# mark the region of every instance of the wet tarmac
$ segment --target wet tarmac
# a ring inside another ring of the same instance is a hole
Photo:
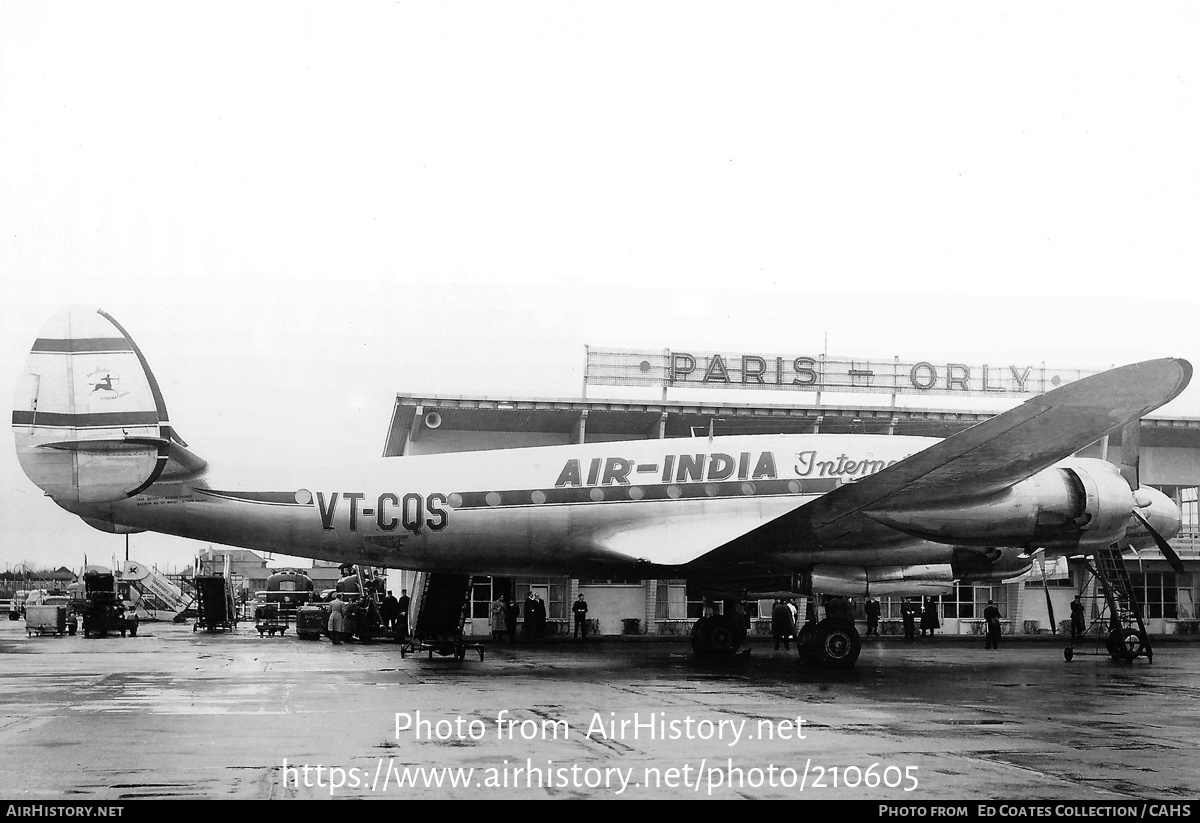
[[[823,798],[870,800],[1189,800],[1200,793],[1200,643],[1161,644],[1150,662],[1118,663],[1099,653],[1064,661],[1062,641],[1012,641],[990,652],[978,640],[945,638],[908,644],[890,637],[866,643],[857,668],[844,672],[803,668],[795,656],[756,642],[748,655],[724,664],[697,662],[684,640],[486,645],[485,658],[401,657],[398,646],[301,641],[292,635],[261,637],[249,625],[232,633],[194,633],[189,625],[144,624],[137,638],[26,637],[23,623],[1,621],[0,634],[0,797],[13,800],[124,800],[140,798]]]

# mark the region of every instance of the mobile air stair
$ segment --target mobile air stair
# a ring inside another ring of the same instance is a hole
[[[409,639],[401,645],[401,656],[428,651],[430,660],[436,654],[463,660],[468,648],[477,651],[482,662],[485,653],[481,644],[469,644],[464,640],[463,632],[471,602],[472,579],[470,575],[443,573],[418,573],[414,582],[409,612],[416,615],[414,628]]]
[[[1138,601],[1119,545],[1113,544],[1097,551],[1093,557],[1084,561],[1095,582],[1090,611],[1094,618],[1080,639],[1065,649],[1064,656],[1069,662],[1084,644],[1092,643],[1096,654],[1106,653],[1117,661],[1130,662],[1141,656],[1152,662],[1153,652],[1145,626],[1141,607]],[[1088,588],[1085,581],[1084,590]]]

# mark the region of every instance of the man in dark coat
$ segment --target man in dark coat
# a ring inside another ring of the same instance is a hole
[[[937,614],[937,602],[935,598],[926,598],[922,614],[920,627],[922,638],[927,630],[932,638],[937,629],[941,627]]]
[[[986,629],[986,636],[985,649],[998,649],[998,644],[1001,633],[1001,617],[1000,612],[991,599],[988,604],[983,613]]]
[[[390,590],[388,590],[380,605],[380,616],[383,628],[387,630],[395,629],[395,623],[398,612],[398,601],[394,596]]]
[[[777,599],[772,609],[772,630],[775,650],[779,650],[781,640],[784,645],[785,650],[790,650],[790,641],[796,631],[791,610],[782,599]]]
[[[572,611],[574,616],[574,637],[586,640],[587,628],[587,620],[588,606],[581,592],[572,607]]]
[[[874,598],[869,598],[865,605],[866,622],[867,622],[866,636],[879,636],[878,623],[881,609],[879,601]]]
[[[536,622],[537,602],[534,594],[531,590],[527,594],[523,604],[523,615],[524,621],[522,631],[524,636],[527,640],[536,637]]]
[[[402,641],[406,640],[409,632],[409,614],[411,601],[406,589],[402,589],[401,597],[397,599],[396,617],[395,621],[397,630],[398,638]]]
[[[519,615],[520,607],[514,600],[508,598],[505,605],[504,618],[506,631],[512,644],[517,642],[517,622]]]
[[[905,598],[902,603],[902,616],[904,627],[904,640],[911,641],[915,640],[916,634],[916,615],[917,611],[916,606],[910,598]]]
[[[547,617],[546,606],[540,595],[535,594],[534,599],[534,635],[536,639],[543,639],[545,635],[545,628]]]
[[[1072,644],[1081,639],[1086,630],[1085,615],[1085,611],[1081,601],[1081,596],[1077,594],[1071,604],[1071,620]]]

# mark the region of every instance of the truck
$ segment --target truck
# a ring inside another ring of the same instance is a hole
[[[131,637],[136,636],[139,622],[136,615],[127,615],[123,603],[118,597],[115,575],[110,571],[97,566],[84,571],[86,598],[82,613],[82,626],[84,637],[105,636],[110,632],[119,632],[123,638],[127,634]]]
[[[314,583],[303,569],[286,568],[277,570],[267,578],[266,589],[255,593],[255,600],[260,604],[277,604],[279,614],[286,619],[296,615],[300,607],[308,604],[314,600]]]

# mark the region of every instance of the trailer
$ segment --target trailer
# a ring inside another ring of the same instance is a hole
[[[51,634],[58,636],[65,634],[74,635],[77,629],[77,622],[73,614],[69,614],[69,609],[67,605],[57,604],[55,605],[35,605],[26,607],[26,624],[27,636]]]
[[[255,608],[255,614],[256,628],[261,637],[265,635],[274,636],[277,632],[281,637],[290,625],[287,614],[281,610],[277,602],[259,603]]]

